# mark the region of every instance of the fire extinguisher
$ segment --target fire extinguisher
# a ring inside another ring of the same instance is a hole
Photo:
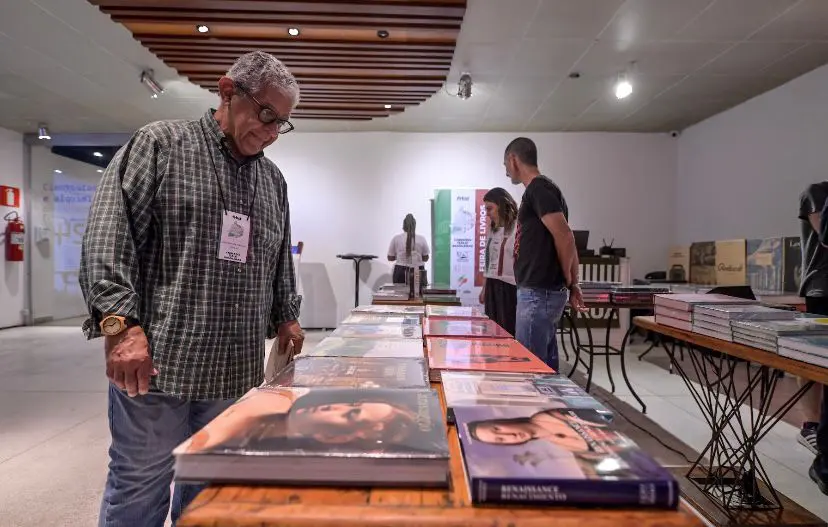
[[[6,260],[11,262],[24,260],[24,251],[25,229],[24,223],[15,210],[5,215],[4,218],[7,222],[5,233]]]

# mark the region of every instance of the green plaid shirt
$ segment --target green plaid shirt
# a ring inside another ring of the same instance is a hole
[[[82,327],[89,339],[101,336],[99,322],[105,314],[112,313],[137,319],[148,337],[152,359],[160,374],[152,379],[152,387],[168,394],[190,400],[235,399],[263,381],[264,338],[273,336],[279,323],[298,319],[300,299],[296,294],[286,182],[277,166],[261,154],[238,163],[229,153],[224,136],[210,110],[200,120],[155,122],[142,128],[121,148],[105,171],[92,205],[82,247],[80,282],[90,315]],[[247,215],[252,208],[250,246],[245,265],[217,259],[223,212],[222,191],[229,210]]]

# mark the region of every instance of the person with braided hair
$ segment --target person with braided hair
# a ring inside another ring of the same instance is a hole
[[[405,284],[413,271],[417,268],[421,274],[421,283],[425,285],[427,275],[423,264],[428,261],[430,253],[428,244],[424,237],[416,234],[416,221],[413,215],[409,213],[405,217],[403,223],[403,232],[395,236],[391,241],[388,252],[388,261],[395,263],[392,280],[396,284]]]
[[[513,197],[504,188],[496,187],[487,192],[483,198],[489,225],[485,257],[484,285],[480,294],[480,303],[484,305],[486,315],[511,334],[515,336],[517,300],[517,291],[514,270],[514,251],[518,206]]]

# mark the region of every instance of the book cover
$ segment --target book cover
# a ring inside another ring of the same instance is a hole
[[[703,315],[730,320],[788,320],[796,318],[797,312],[773,308],[760,305],[700,305],[695,308],[694,312],[698,315]]]
[[[269,384],[274,386],[317,387],[342,387],[366,389],[371,388],[423,389],[429,386],[424,358],[402,358],[391,360],[387,358],[318,357],[299,357],[292,361],[275,376]]]
[[[482,308],[475,306],[455,306],[429,305],[426,308],[426,317],[432,318],[455,319],[486,319],[488,318]]]
[[[366,339],[331,337],[327,337],[309,351],[303,352],[303,356],[360,357],[407,358],[424,358],[424,350],[422,342],[416,339]]]
[[[358,313],[352,313],[341,322],[342,325],[382,325],[386,324],[399,325],[420,325],[421,321],[420,317],[416,315],[388,314]]]
[[[802,269],[801,237],[784,237],[783,263],[784,274],[782,291],[798,294],[801,285]]]
[[[437,394],[432,390],[366,390],[342,388],[293,388],[265,385],[252,390],[173,451],[176,458],[176,479],[186,481],[234,481],[284,483],[396,485],[447,485],[448,453],[446,429]]]
[[[430,371],[453,370],[503,372],[542,373],[555,373],[554,371],[518,342],[512,339],[451,339],[428,337],[426,341]],[[438,375],[433,375],[432,380],[438,380]]]
[[[421,339],[423,335],[421,327],[412,325],[342,325],[332,332],[331,336],[349,338],[388,338],[411,339]]]
[[[738,298],[719,294],[704,294],[689,293],[683,294],[655,295],[654,302],[657,307],[662,306],[670,309],[682,311],[691,311],[698,305],[716,304],[733,305],[758,304],[758,301]]]
[[[679,499],[678,484],[671,474],[625,435],[617,431],[596,410],[550,408],[541,405],[533,407],[457,407],[454,412],[473,503],[506,503],[578,506],[629,506],[676,509]]]
[[[672,282],[687,282],[690,275],[690,246],[672,246],[669,251],[667,270],[668,280]]]
[[[351,313],[363,313],[386,314],[420,315],[420,316],[424,315],[425,309],[423,305],[417,305],[409,306],[388,304],[390,305],[362,305],[352,309]]]
[[[828,318],[796,318],[792,320],[750,321],[732,321],[732,327],[748,335],[757,335],[766,338],[770,336],[779,336],[784,335],[788,336],[805,334],[824,333],[828,334]]]
[[[735,286],[747,284],[746,269],[746,242],[743,240],[724,240],[715,242],[716,276],[716,284],[720,286]]]
[[[780,349],[784,348],[822,357],[828,359],[828,335],[807,335],[796,337],[780,337],[778,340],[778,345]]]
[[[658,305],[656,305],[655,308],[654,313],[656,317],[662,316],[663,317],[667,317],[681,321],[692,322],[692,312],[690,311],[677,310]]]
[[[423,333],[427,336],[445,337],[468,338],[495,338],[510,339],[513,337],[509,333],[493,321],[486,319],[462,320],[434,319],[427,318],[424,323]]]
[[[781,291],[783,283],[783,238],[768,238],[766,239],[754,239],[746,241],[746,251],[747,279],[750,286],[756,291]]]
[[[690,280],[692,284],[709,285],[716,285],[716,243],[712,241],[710,242],[699,242],[691,244],[690,253]]]
[[[448,423],[454,423],[454,408],[461,406],[534,406],[543,405],[550,408],[588,408],[598,410],[607,420],[612,420],[612,412],[567,377],[559,374],[530,374],[495,372],[478,372],[446,371],[442,374],[442,384],[446,405]]]

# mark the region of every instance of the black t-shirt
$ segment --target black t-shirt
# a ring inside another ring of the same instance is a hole
[[[800,291],[800,296],[817,297],[828,297],[828,250],[819,243],[819,233],[813,229],[809,221],[809,215],[815,213],[822,213],[828,199],[828,181],[810,185],[800,197],[800,209],[799,214],[801,233],[802,263],[802,277]]]
[[[525,190],[519,210],[515,243],[515,278],[518,286],[547,289],[559,289],[567,284],[559,261],[553,237],[541,220],[546,214],[562,212],[568,220],[568,209],[561,191],[557,185],[543,175],[532,180]]]

